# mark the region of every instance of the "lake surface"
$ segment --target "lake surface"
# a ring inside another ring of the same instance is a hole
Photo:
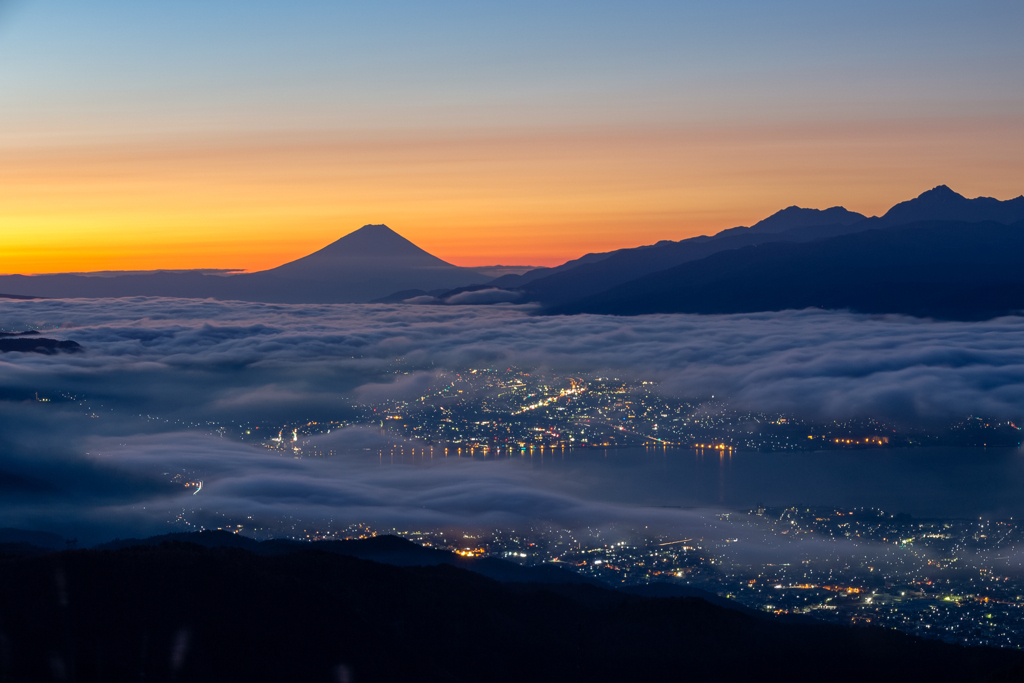
[[[730,452],[638,448],[579,450],[526,454],[474,456],[480,467],[520,467],[532,470],[539,485],[593,500],[636,505],[693,508],[716,507],[745,510],[761,503],[770,506],[796,506],[877,507],[888,513],[908,513],[917,517],[1024,517],[1024,452],[1020,449],[955,447],[787,453]]]

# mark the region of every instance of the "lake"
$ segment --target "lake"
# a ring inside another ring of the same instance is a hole
[[[657,448],[585,449],[495,456],[477,453],[471,458],[482,466],[524,468],[541,475],[532,479],[545,487],[593,500],[635,505],[692,508],[719,507],[744,510],[762,503],[770,507],[797,505],[803,506],[874,507],[889,513],[908,513],[917,517],[1024,517],[1024,452],[1019,448],[931,448],[779,453],[701,451]],[[422,461],[423,451],[412,457],[408,448],[398,461]]]

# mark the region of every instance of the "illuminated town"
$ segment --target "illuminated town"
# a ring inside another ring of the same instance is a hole
[[[431,390],[419,397],[353,405],[338,419],[304,419],[284,424],[267,421],[176,421],[153,415],[117,416],[159,422],[259,444],[267,448],[306,456],[329,455],[309,439],[348,426],[371,426],[392,437],[430,447],[477,453],[507,453],[535,450],[634,447],[650,447],[769,452],[868,449],[925,446],[1021,446],[1023,432],[1015,422],[968,415],[954,422],[929,428],[907,427],[875,419],[813,420],[783,413],[750,412],[732,407],[727,399],[711,397],[672,398],[664,395],[655,381],[547,374],[512,369],[476,369],[436,374]],[[36,395],[35,401],[78,402],[92,418],[110,414],[114,409],[68,393],[52,398]]]
[[[527,450],[635,446],[774,451],[899,447],[932,445],[1019,446],[1022,430],[1012,422],[969,416],[935,430],[907,429],[872,419],[833,421],[811,421],[780,413],[757,413],[731,408],[727,401],[708,396],[674,400],[663,395],[655,382],[547,374],[512,369],[472,369],[458,373],[439,373],[430,392],[412,399],[384,401],[376,404],[353,406],[351,419],[330,422],[314,421],[285,425],[225,425],[217,427],[250,442],[256,436],[265,446],[294,452],[303,450],[304,438],[349,425],[372,425],[397,437],[462,451],[511,452]],[[320,454],[315,448],[305,453]]]
[[[644,536],[642,531],[612,529],[580,533],[561,530],[535,530],[521,534],[495,532],[492,536],[441,542],[451,550],[489,554],[524,563],[553,562],[612,584],[674,583],[699,588],[754,609],[783,614],[800,614],[835,623],[871,624],[953,642],[1020,648],[1024,641],[1024,583],[1017,547],[1024,542],[1024,529],[1017,521],[918,520],[873,509],[845,510],[805,508],[760,509],[718,516],[736,531],[737,537],[712,540]],[[752,563],[747,532],[756,530],[795,546],[795,558],[785,564]],[[800,552],[801,541],[828,540],[835,542],[833,553],[823,553],[820,546]]]
[[[796,508],[760,509],[714,515],[719,528],[736,534],[706,538],[677,538],[619,526],[570,530],[546,526],[468,533],[449,530],[376,529],[364,524],[318,526],[296,520],[281,520],[273,529],[225,521],[217,528],[258,538],[283,537],[307,541],[340,540],[386,534],[397,535],[424,546],[447,550],[464,557],[494,557],[526,566],[552,564],[617,587],[660,583],[698,589],[753,610],[844,624],[884,627],[959,644],[1021,648],[1024,643],[1024,574],[1017,545],[1024,545],[1024,529],[1018,520],[921,520],[872,509]],[[765,540],[779,542],[789,549],[790,561],[770,563],[753,561]],[[174,521],[192,529],[183,515]]]
[[[1024,544],[1024,528],[1015,520],[918,519],[874,509],[762,508],[710,514],[719,532],[713,537],[677,538],[634,528],[566,529],[538,525],[520,530],[496,529],[486,533],[429,529],[375,528],[357,519],[330,523],[293,519],[266,520],[236,519],[212,512],[183,511],[167,520],[176,529],[220,528],[258,538],[283,537],[313,541],[396,534],[426,546],[449,550],[465,557],[495,557],[525,565],[551,563],[610,584],[630,586],[661,582],[699,589],[754,610],[807,617],[829,622],[881,626],[956,643],[1020,648],[1024,641],[1024,567],[1016,546]],[[379,448],[408,457],[448,454],[490,458],[575,449],[634,447],[723,451],[775,451],[884,448],[944,445],[1020,445],[1020,430],[1016,424],[969,416],[939,430],[907,430],[872,419],[828,422],[802,420],[794,416],[738,411],[721,399],[673,399],[663,396],[653,382],[534,373],[513,369],[477,369],[437,375],[430,391],[416,398],[353,406],[346,419],[289,423],[187,423],[179,426],[259,445],[287,457],[332,457],[315,437],[349,426],[372,426],[396,445]],[[790,548],[787,562],[761,562],[749,550],[766,539]],[[196,495],[203,489],[200,473],[175,474],[173,481]],[[53,400],[78,403],[94,418],[109,408],[66,394]]]

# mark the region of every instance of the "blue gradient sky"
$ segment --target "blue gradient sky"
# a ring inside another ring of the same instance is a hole
[[[941,182],[969,195],[1017,196],[1024,187],[1024,3],[1009,0],[962,2],[520,2],[515,4],[378,2],[161,2],[24,0],[0,8],[0,185],[0,221],[14,235],[0,271],[17,272],[161,265],[265,267],[323,244],[367,222],[385,222],[446,259],[467,264],[512,260],[550,263],[594,250],[703,233],[755,221],[785,205],[840,205],[872,214]],[[55,254],[53,236],[79,248]],[[230,246],[247,233],[253,240],[242,250]]]

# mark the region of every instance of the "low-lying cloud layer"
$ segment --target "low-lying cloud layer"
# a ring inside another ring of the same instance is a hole
[[[23,472],[45,477],[61,468],[68,468],[42,487],[7,491],[5,517],[7,526],[51,531],[90,542],[204,528],[242,528],[247,535],[304,537],[361,522],[379,529],[450,529],[487,531],[499,527],[524,530],[537,523],[563,528],[603,527],[606,536],[663,532],[712,542],[742,540],[742,551],[749,559],[788,560],[802,554],[836,556],[837,545],[817,539],[791,544],[724,523],[712,511],[657,508],[599,501],[580,494],[588,487],[531,467],[528,459],[486,460],[445,456],[440,448],[432,459],[420,444],[402,443],[404,449],[420,448],[420,457],[392,458],[390,442],[371,429],[350,427],[325,437],[338,452],[334,458],[294,458],[235,442],[189,432],[126,437],[91,437],[81,443],[88,450],[79,457],[61,456],[23,464]]]
[[[1010,317],[979,323],[942,322],[811,310],[723,316],[666,315],[623,318],[600,316],[534,317],[526,307],[453,307],[328,305],[295,306],[142,298],[125,300],[0,302],[0,318],[7,329],[60,326],[59,333],[82,343],[88,351],[77,356],[35,357],[9,353],[0,359],[0,379],[6,391],[72,391],[132,401],[144,410],[219,416],[296,409],[336,410],[356,399],[379,400],[398,373],[478,366],[515,365],[552,368],[565,372],[604,372],[661,381],[664,390],[682,397],[715,395],[754,410],[791,411],[814,417],[876,416],[904,420],[945,418],[974,413],[1011,418],[1024,415],[1024,317]],[[413,388],[405,379],[394,387],[401,393]]]
[[[336,445],[337,458],[292,460],[223,439],[180,431],[198,425],[236,420],[344,419],[354,403],[419,395],[444,368],[520,366],[658,380],[666,392],[683,397],[715,395],[738,407],[819,417],[873,416],[910,421],[942,419],[973,413],[1019,419],[1024,412],[1024,318],[1012,317],[973,324],[814,311],[722,316],[535,317],[528,307],[285,305],[138,298],[119,300],[0,301],[0,325],[7,330],[42,328],[48,336],[73,339],[85,347],[84,353],[52,356],[0,354],[0,490],[7,500],[0,526],[33,527],[67,533],[71,519],[84,536],[105,528],[122,535],[167,530],[169,515],[201,503],[205,513],[283,522],[286,517],[354,522],[419,520],[423,525],[489,524],[502,520],[541,520],[600,524],[618,519],[661,520],[686,529],[709,524],[703,515],[607,504],[578,491],[554,490],[524,468],[502,464],[483,470],[468,462],[381,468],[359,439]],[[208,482],[197,496],[169,483],[169,476],[191,472]]]

